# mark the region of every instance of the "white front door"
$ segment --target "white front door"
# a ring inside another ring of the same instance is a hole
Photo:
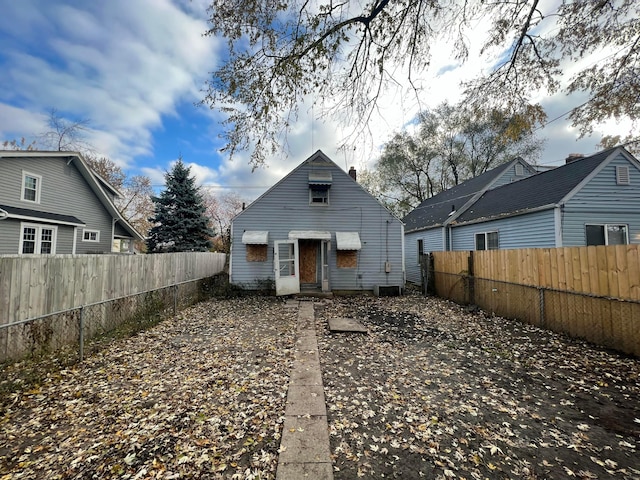
[[[295,240],[278,240],[274,241],[274,272],[276,288],[276,295],[286,295],[300,293],[299,268],[299,259],[298,242]]]

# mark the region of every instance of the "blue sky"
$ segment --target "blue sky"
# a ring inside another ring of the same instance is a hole
[[[303,106],[299,120],[288,139],[288,150],[269,159],[267,167],[251,172],[248,152],[242,152],[232,161],[218,150],[223,145],[219,137],[221,116],[205,107],[194,106],[202,99],[206,79],[218,64],[224,45],[219,39],[203,36],[207,29],[206,0],[119,0],[97,1],[71,0],[23,0],[3,3],[0,33],[0,140],[31,138],[46,131],[47,113],[54,107],[62,117],[72,120],[89,119],[87,139],[98,151],[118,163],[128,175],[146,174],[155,185],[162,185],[164,174],[180,154],[200,183],[220,191],[234,190],[247,200],[255,198],[315,151],[321,149],[343,168],[370,166],[383,143],[412,119],[417,110],[416,104],[404,103],[397,95],[384,99],[379,119],[373,119],[371,127],[374,140],[357,144],[347,152],[336,150],[344,130],[332,122],[313,120],[313,111]],[[458,82],[476,73],[482,66],[471,61],[461,67],[446,56],[447,49],[437,49],[432,65],[433,74],[425,72],[425,105],[434,107],[445,99],[456,101],[459,96]],[[540,164],[559,164],[570,152],[593,153],[597,138],[577,141],[566,121],[556,121],[538,133],[548,140]],[[566,97],[558,96],[542,100],[550,119],[566,112],[574,102]]]

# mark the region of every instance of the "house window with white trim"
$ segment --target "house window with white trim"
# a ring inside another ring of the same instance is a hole
[[[100,231],[96,230],[83,229],[83,241],[86,242],[99,242],[100,240]]]
[[[41,180],[41,176],[29,173],[23,171],[22,194],[21,200],[36,203],[40,203]]]
[[[21,226],[21,235],[19,248],[20,254],[55,254],[55,247],[57,227],[34,224],[27,224],[23,223]]]
[[[621,245],[628,244],[628,226],[623,224],[618,225],[610,224],[585,224],[586,244],[587,246],[610,245]]]
[[[498,234],[497,230],[492,232],[484,232],[475,234],[475,250],[495,250],[499,248]]]
[[[310,205],[329,205],[329,186],[323,185],[312,185],[309,190],[310,192]]]

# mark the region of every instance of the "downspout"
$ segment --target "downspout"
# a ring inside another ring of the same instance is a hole
[[[564,204],[560,204],[554,208],[554,221],[555,243],[555,247],[558,248],[563,246],[562,223],[564,207]]]
[[[75,255],[76,254],[77,246],[78,227],[76,225],[73,230],[73,234],[72,251],[71,253]]]
[[[110,242],[109,252],[112,253],[113,251],[113,245],[115,237],[114,238],[115,232],[115,225],[117,221],[117,219],[113,218],[112,221],[112,229],[111,233]]]

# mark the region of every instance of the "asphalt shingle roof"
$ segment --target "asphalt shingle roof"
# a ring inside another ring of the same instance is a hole
[[[455,222],[459,223],[486,218],[494,218],[558,203],[569,193],[609,156],[614,149],[610,149],[594,155],[574,161],[570,163],[485,192],[471,207],[457,218]]]
[[[402,219],[406,226],[406,231],[440,225],[446,221],[453,209],[458,209],[462,207],[475,195],[486,187],[503,173],[513,162],[508,162],[440,193],[430,198],[425,200],[417,207]]]

